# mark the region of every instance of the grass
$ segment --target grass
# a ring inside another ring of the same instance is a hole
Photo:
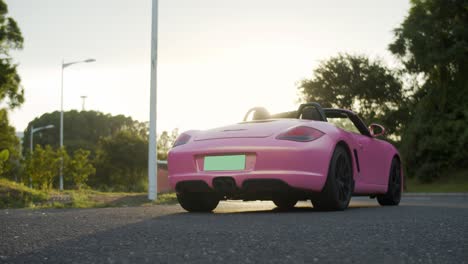
[[[176,204],[178,203],[176,195],[174,192],[169,192],[171,193],[166,193],[158,194],[157,201],[153,203],[158,204]]]
[[[0,209],[5,208],[91,208],[114,207],[149,206],[155,204],[159,205],[170,204],[177,204],[177,199],[175,193],[164,193],[158,194],[158,199],[155,203],[147,199],[147,193],[104,192],[97,191],[89,189],[77,190],[68,190],[61,192],[54,190],[48,192],[36,190],[20,184],[4,179],[0,179]]]
[[[26,186],[4,179],[0,179],[0,208],[13,208],[32,207],[36,204],[42,203],[48,200],[48,193],[41,191],[32,189]]]
[[[106,192],[97,191],[89,189],[77,190],[68,190],[61,192],[54,190],[48,192],[32,189],[22,184],[20,184],[4,179],[0,179],[0,209],[7,208],[90,208],[113,207],[148,206],[154,205],[177,204],[177,198],[175,193],[164,193],[158,194],[158,201],[152,202],[147,199],[147,193]],[[406,192],[448,193],[459,192],[468,192],[468,171],[448,172],[450,177],[438,180],[431,183],[422,183],[413,178],[406,178]]]
[[[439,193],[468,192],[468,171],[457,171],[459,172],[449,173],[451,176],[444,179],[440,179],[430,183],[422,183],[417,180],[413,178],[406,178],[406,192],[416,192]]]
[[[49,207],[60,208],[64,207],[67,208],[92,208],[115,207],[149,206],[153,204],[163,205],[168,204],[176,204],[177,201],[175,193],[166,193],[158,194],[158,199],[155,203],[147,199],[147,193],[136,193],[114,192],[103,192],[92,190],[68,190],[70,191],[56,192],[56,195],[61,195],[68,196],[70,201],[65,203],[56,203],[49,206]]]

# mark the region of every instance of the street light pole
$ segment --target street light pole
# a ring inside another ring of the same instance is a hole
[[[83,96],[79,97],[82,99],[82,111],[85,111],[85,103],[87,96]]]
[[[31,125],[30,134],[30,153],[32,158],[33,152],[33,134],[36,132],[46,129],[54,128],[54,125],[49,125],[37,128],[33,128],[35,127]],[[32,188],[32,179],[30,175],[29,178],[29,187]]]
[[[60,123],[60,148],[64,147],[63,146],[63,120],[64,116],[63,105],[63,97],[64,77],[64,70],[65,68],[74,64],[83,63],[88,63],[95,62],[95,59],[87,59],[87,60],[65,63],[63,59],[62,62],[61,83],[61,102]],[[63,191],[63,157],[61,157],[60,170],[59,185],[59,189]]]
[[[31,125],[30,134],[30,156],[32,159],[33,151],[33,140],[34,126]],[[32,178],[30,173],[28,173],[29,175],[29,187],[32,188]]]
[[[158,0],[152,0],[152,21],[151,44],[151,72],[150,81],[150,118],[149,129],[150,131],[149,136],[148,169],[148,199],[153,200],[157,200],[157,152],[156,131],[157,89],[157,46],[158,24]]]
[[[34,126],[31,126],[30,133],[30,153],[32,156],[33,152],[33,140]]]

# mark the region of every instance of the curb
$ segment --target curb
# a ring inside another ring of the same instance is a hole
[[[410,197],[431,196],[442,197],[468,197],[468,192],[447,193],[414,193],[410,192],[408,193],[403,193],[403,196]]]

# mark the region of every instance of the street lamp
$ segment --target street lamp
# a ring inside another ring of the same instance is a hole
[[[63,146],[63,114],[64,116],[63,107],[63,96],[64,70],[65,68],[75,64],[82,63],[89,63],[97,61],[94,59],[86,59],[86,60],[70,62],[66,63],[62,60],[62,64],[61,83],[61,103],[60,124],[60,148],[64,147]],[[63,157],[61,158],[60,173],[60,182],[59,184],[60,190],[63,190]]]
[[[31,157],[33,154],[33,135],[34,133],[42,130],[54,128],[54,125],[49,125],[41,127],[35,128],[31,124],[30,135],[30,151]],[[32,188],[32,179],[30,175],[29,182],[30,188]]]

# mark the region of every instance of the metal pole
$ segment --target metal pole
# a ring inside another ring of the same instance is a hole
[[[34,128],[35,127],[31,126],[30,131],[30,153],[32,156],[33,152],[33,138]]]
[[[32,160],[33,152],[33,138],[34,128],[31,124],[30,133],[30,157]],[[30,174],[29,177],[29,187],[32,188],[32,178]]]
[[[87,97],[88,96],[81,96],[82,102],[82,111],[85,111],[85,101]]]
[[[79,63],[89,63],[94,62],[97,60],[89,58],[85,60],[66,63],[62,59],[62,66],[61,64],[62,69],[61,76],[61,102],[60,123],[60,148],[63,148],[63,117],[64,113],[63,108],[63,96],[64,76],[64,69],[69,66]],[[64,160],[63,162],[64,157],[62,155],[60,163],[60,180],[59,187],[60,185],[60,190],[63,190],[63,166]]]
[[[61,103],[60,122],[60,148],[64,147],[63,146],[63,114],[64,116],[63,107],[63,94],[64,74],[64,60],[62,60],[62,64],[61,81]],[[59,184],[59,188],[62,192],[63,188],[63,157],[62,155],[60,162],[60,167]]]
[[[157,153],[156,130],[156,122],[157,100],[157,46],[158,24],[158,0],[152,0],[152,22],[151,45],[151,65],[150,88],[150,119],[149,128],[150,132],[149,137],[148,169],[148,199],[153,200],[157,200]]]

